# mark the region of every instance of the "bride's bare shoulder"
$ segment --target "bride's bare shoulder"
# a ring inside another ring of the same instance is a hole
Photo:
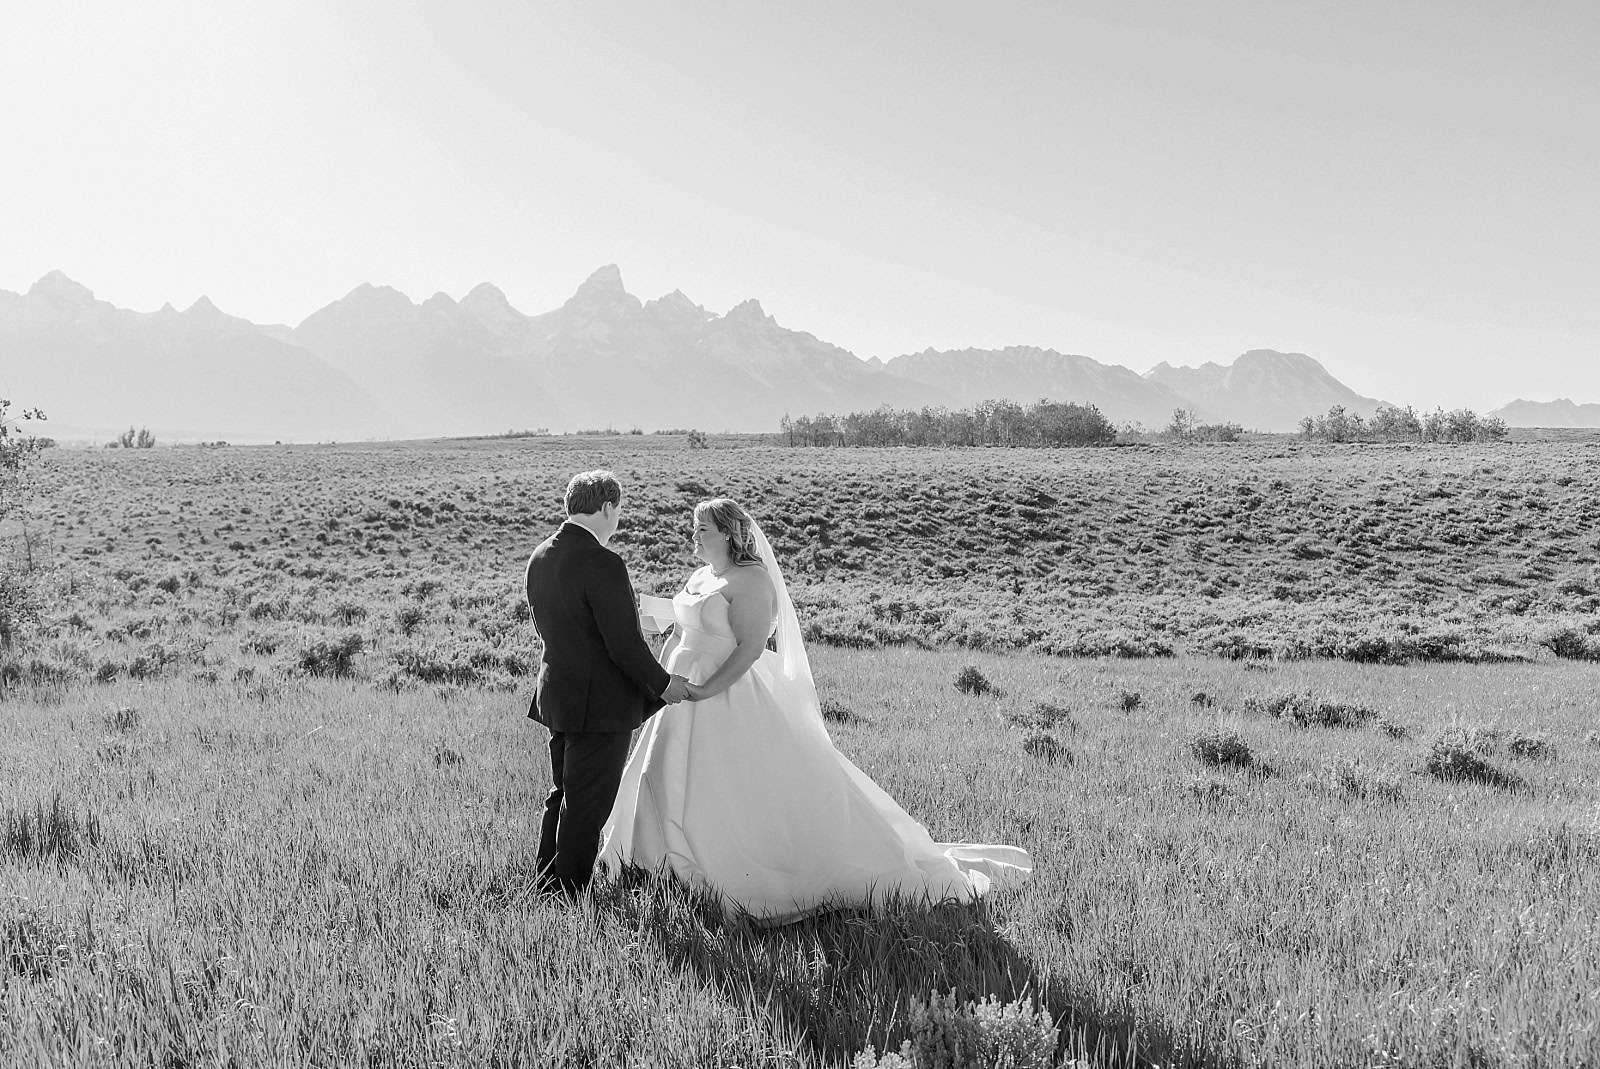
[[[753,563],[729,569],[723,576],[729,587],[735,592],[748,592],[752,594],[763,592],[769,596],[774,592],[773,583],[765,567],[759,563]]]

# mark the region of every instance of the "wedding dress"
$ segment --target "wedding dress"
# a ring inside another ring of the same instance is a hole
[[[876,905],[891,899],[930,902],[976,899],[998,882],[1025,877],[1032,871],[1028,852],[1015,847],[933,842],[929,832],[835,747],[822,720],[794,609],[770,545],[757,527],[756,542],[778,597],[777,651],[769,650],[727,690],[708,699],[668,706],[647,721],[628,760],[615,804],[603,831],[600,863],[615,876],[625,861],[650,869],[665,868],[686,884],[718,893],[729,913],[744,912],[763,924],[787,923],[830,908]],[[695,593],[684,590],[673,599],[677,635],[664,666],[698,684],[708,678],[736,646],[725,597],[713,586]]]

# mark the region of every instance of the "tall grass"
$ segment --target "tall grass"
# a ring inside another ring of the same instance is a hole
[[[1597,1047],[1595,924],[1600,899],[1600,750],[1585,743],[1600,669],[1590,665],[1392,668],[1309,663],[1262,672],[1213,661],[1128,662],[822,649],[814,657],[826,699],[853,710],[829,725],[841,747],[942,838],[1023,844],[1035,855],[1034,879],[979,906],[834,914],[771,932],[725,921],[712,902],[647,873],[599,883],[584,908],[554,906],[529,893],[537,811],[546,783],[542,735],[512,693],[378,690],[354,681],[294,677],[261,694],[243,682],[159,681],[12,694],[0,706],[0,813],[6,814],[0,907],[0,1065],[847,1065],[862,1049],[899,1050],[914,1001],[1036,998],[1062,1031],[1061,1057],[1111,1065],[1582,1065]],[[1535,731],[1550,744],[1535,757],[1496,754],[1523,784],[1518,792],[1426,773],[1429,740],[1460,727]],[[1310,693],[1375,712],[1408,731],[1306,727],[1259,710],[1281,693]],[[1188,741],[1223,715],[1257,760],[1248,770],[1203,764]],[[1072,727],[1072,762],[1040,761],[1023,747],[1039,726],[1024,709],[1047,708]],[[1341,760],[1400,791],[1329,790],[1326,767]],[[968,663],[995,685],[991,693],[962,693],[949,682]],[[140,715],[108,736],[106,702]]]

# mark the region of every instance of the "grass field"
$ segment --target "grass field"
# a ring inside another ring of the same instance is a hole
[[[1115,1065],[1579,1066],[1600,1060],[1600,673],[1587,654],[1595,632],[1592,445],[1562,440],[1470,449],[1297,448],[961,453],[682,448],[680,441],[617,440],[52,455],[30,527],[52,601],[31,644],[5,661],[0,725],[0,1065],[844,1065],[865,1047],[899,1048],[911,999],[953,989],[960,999],[1038,997],[1063,1030],[1061,1057]],[[622,545],[643,589],[669,591],[690,561],[681,540],[689,504],[712,491],[750,500],[795,574],[836,742],[940,838],[1016,843],[1034,852],[1036,877],[981,907],[831,916],[769,933],[726,924],[711,907],[652,877],[603,884],[583,911],[539,904],[526,893],[537,805],[546,787],[541,730],[521,716],[533,638],[518,602],[522,558],[555,519],[564,474],[604,462],[634,487]],[[1386,664],[1284,659],[1303,626],[1391,640]],[[1052,657],[1052,635],[1112,633],[1172,647],[1156,657]],[[1220,659],[1207,627],[1268,646],[1280,659]],[[1302,569],[1304,596],[1277,598],[1264,584],[1286,567]],[[994,686],[981,694],[954,686],[966,666]],[[1401,638],[1435,635],[1437,659]],[[1240,483],[1262,499],[1241,510]]]

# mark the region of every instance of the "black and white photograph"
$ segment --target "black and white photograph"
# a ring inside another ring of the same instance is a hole
[[[45,1069],[1593,1069],[1600,1060],[1600,11],[1593,3],[1011,0],[983,3],[443,0],[77,0],[12,6],[0,25],[0,1067]]]

